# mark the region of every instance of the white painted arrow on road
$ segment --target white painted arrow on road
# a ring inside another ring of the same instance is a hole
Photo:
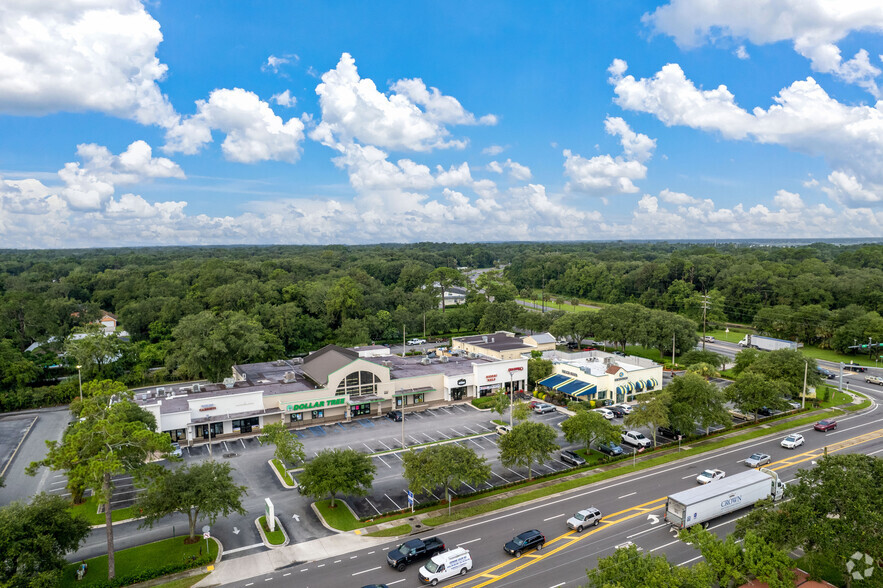
[[[234,525],[233,532],[236,536],[237,535],[240,533],[240,530],[236,527]]]
[[[648,520],[650,520],[652,524],[656,525],[659,521],[659,517],[657,515],[649,514],[648,515]]]
[[[299,516],[297,514],[293,514],[292,517],[296,522],[299,522]]]

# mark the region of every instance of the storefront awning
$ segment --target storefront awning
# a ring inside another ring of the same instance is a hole
[[[554,388],[559,385],[564,383],[572,379],[572,378],[558,374],[555,374],[537,382],[537,384],[550,388]]]
[[[634,384],[635,388],[636,391],[640,392],[642,391],[644,387],[644,383],[640,381],[636,381]]]
[[[394,396],[398,397],[411,395],[422,394],[428,392],[436,391],[433,387],[417,387],[419,388],[406,389],[398,390],[394,392]]]
[[[615,389],[616,393],[621,395],[627,393],[627,388],[628,387],[620,385],[622,386],[617,386]]]
[[[646,385],[648,389],[654,388],[658,385],[658,381],[655,379],[651,378],[646,381]]]
[[[595,395],[597,393],[597,389],[595,385],[584,387],[584,388],[571,395],[574,397],[578,398]]]
[[[381,402],[384,400],[382,397],[372,394],[366,394],[368,395],[354,396],[350,396],[348,402],[349,405],[356,405],[368,403]]]
[[[585,389],[591,388],[595,388],[595,384],[589,384],[585,382],[577,380],[572,380],[560,385],[555,389],[560,392],[568,395],[575,396],[579,392]]]

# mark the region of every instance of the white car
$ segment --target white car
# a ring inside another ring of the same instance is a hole
[[[602,415],[604,418],[608,420],[612,420],[615,416],[613,412],[605,408],[597,408],[592,410]]]
[[[637,431],[623,431],[621,435],[622,442],[638,447],[649,447],[651,443],[650,439],[646,438],[643,434]]]
[[[495,431],[498,435],[504,435],[510,432],[511,430],[510,426],[506,425],[500,425],[496,426]]]
[[[602,520],[602,512],[596,508],[592,507],[587,509],[579,511],[567,520],[567,526],[571,529],[581,532],[585,528],[591,526],[597,526]]]
[[[725,472],[721,470],[717,469],[707,469],[700,474],[697,478],[697,482],[700,484],[705,484],[709,483],[714,480],[720,479],[725,477]]]
[[[421,345],[426,343],[426,340],[424,339],[415,338],[407,341],[407,345]]]
[[[182,457],[182,450],[179,443],[175,442],[171,443],[173,449],[172,450],[171,455],[175,457]]]
[[[805,441],[802,435],[798,434],[791,434],[784,438],[781,443],[781,446],[785,448],[794,449],[799,446],[803,445]]]

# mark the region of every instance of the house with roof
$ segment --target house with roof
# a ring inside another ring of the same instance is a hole
[[[522,337],[507,331],[497,331],[496,333],[485,335],[476,335],[452,338],[451,350],[458,349],[466,353],[485,356],[500,360],[515,359],[536,350],[543,352],[548,351],[554,351],[556,347],[556,340],[550,333],[540,333]]]

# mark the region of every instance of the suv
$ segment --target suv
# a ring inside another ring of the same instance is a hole
[[[883,378],[877,376],[869,375],[865,378],[866,383],[881,385],[883,385]]]
[[[540,414],[545,414],[549,412],[554,412],[557,410],[555,406],[545,403],[541,403],[536,405],[533,409],[535,413]]]
[[[386,417],[394,421],[394,422],[398,422],[402,421],[402,415],[401,411],[397,410],[392,410],[392,411],[387,412]]]
[[[516,536],[504,545],[504,552],[519,558],[523,552],[534,547],[541,549],[546,541],[544,535],[537,530],[531,530],[522,533]]]
[[[835,430],[837,427],[837,423],[835,419],[824,419],[814,424],[814,430],[819,431],[826,432],[830,430]]]
[[[581,532],[585,527],[596,526],[600,523],[602,516],[601,511],[593,507],[575,513],[572,517],[567,520],[567,526],[571,529]]]
[[[622,441],[636,447],[641,447],[645,448],[651,446],[651,441],[640,432],[631,430],[633,431],[625,431],[621,433]]]
[[[627,412],[623,407],[616,405],[612,405],[605,408],[610,412],[613,413],[614,417],[618,418],[622,418],[626,416]]]
[[[624,453],[623,449],[618,445],[612,442],[607,443],[599,443],[597,446],[597,450],[609,456],[613,457],[618,456]]]
[[[853,372],[862,373],[866,372],[867,368],[863,366],[856,364],[851,363],[849,364],[845,364],[843,367],[844,370]]]
[[[678,430],[674,428],[665,426],[659,426],[657,429],[657,433],[659,436],[666,437],[673,439],[678,439],[679,437],[683,438],[683,434]]]
[[[560,457],[563,462],[570,464],[576,467],[583,465],[587,462],[585,459],[574,451],[566,450],[561,450]]]
[[[713,336],[704,336],[706,337],[702,337],[702,341],[711,343],[715,342],[715,337]]]
[[[822,377],[827,379],[831,379],[835,378],[835,374],[831,371],[827,369],[822,367],[818,367],[817,370],[818,374]]]

